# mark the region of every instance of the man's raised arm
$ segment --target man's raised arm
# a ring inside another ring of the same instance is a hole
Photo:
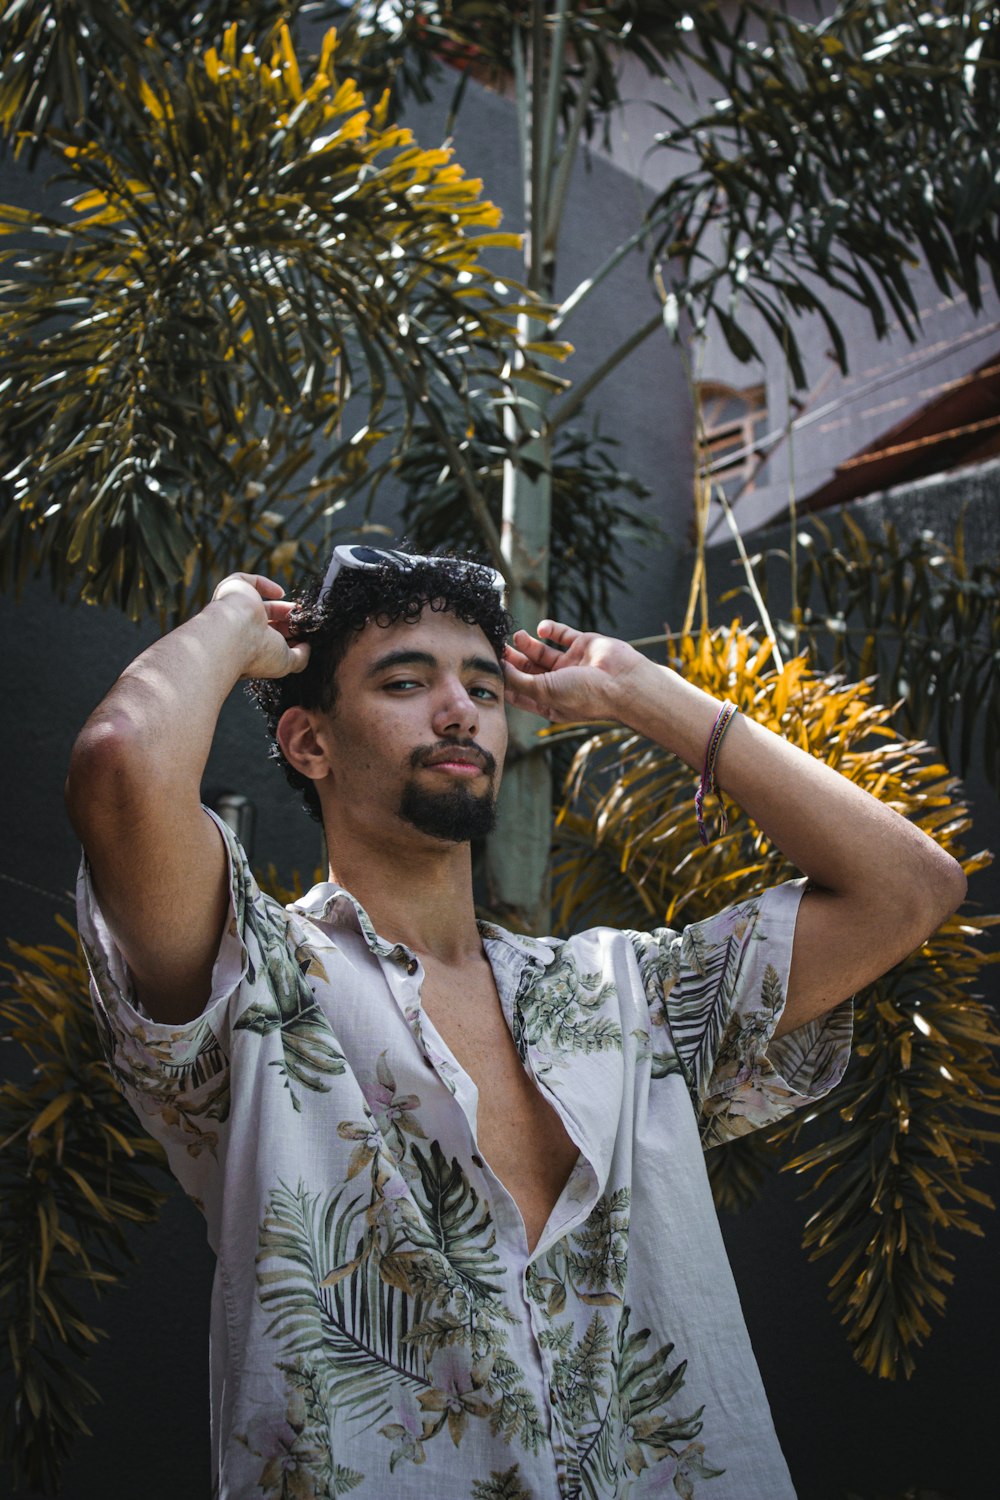
[[[810,881],[797,918],[787,1003],[776,1034],[786,1033],[848,998],[912,952],[963,902],[967,880],[958,862],[919,829],[827,765],[739,713],[726,729],[716,763],[715,780]],[[507,652],[507,702],[561,722],[614,718],[664,747],[699,772],[722,703],[668,668],[654,664],[623,642],[543,620],[537,639],[520,630]]]
[[[305,667],[309,648],[286,640],[290,605],[281,600],[281,586],[261,576],[241,574],[223,580],[206,609],[143,652],[125,671],[88,720],[74,746],[66,788],[69,816],[87,854],[96,893],[110,930],[127,961],[146,1010],[155,1020],[180,1023],[196,1016],[208,998],[212,968],[227,908],[226,855],[219,833],[200,807],[200,785],[222,704],[235,684],[243,677],[280,677]]]

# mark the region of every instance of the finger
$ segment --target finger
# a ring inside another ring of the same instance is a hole
[[[308,663],[311,647],[309,643],[301,643],[289,647],[289,666],[288,671],[290,675],[302,672]]]
[[[233,591],[233,586],[248,585],[264,600],[273,600],[281,598],[284,594],[284,589],[280,584],[262,575],[238,572],[228,575],[222,579],[213,592],[213,600],[218,600]]]
[[[551,645],[541,641],[532,636],[526,631],[519,631],[515,633],[514,639],[522,653],[528,657],[534,665],[544,671],[553,670],[559,663],[563,653]]]
[[[285,592],[284,588],[277,582],[263,575],[241,575],[256,588],[261,597],[267,600],[276,600],[282,598]]]
[[[550,716],[550,710],[547,705],[547,696],[540,676],[521,672],[507,661],[504,665],[505,691],[505,700],[508,704],[534,712],[546,717]]]
[[[582,636],[582,632],[567,624],[549,619],[540,621],[537,628],[539,636],[544,636],[547,641],[567,649],[575,641]]]
[[[532,713],[549,721],[554,717],[553,711],[550,707],[527,694],[509,688],[505,696],[506,704],[523,711]]]
[[[292,626],[290,618],[295,608],[294,603],[283,600],[267,600],[264,605],[268,623],[282,634],[287,634]]]
[[[537,673],[543,669],[534,665],[523,653],[510,646],[505,646],[505,662],[525,674]]]

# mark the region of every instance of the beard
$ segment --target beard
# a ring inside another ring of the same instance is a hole
[[[401,799],[400,815],[422,832],[440,840],[459,843],[485,836],[493,830],[496,820],[495,798],[492,786],[478,796],[466,787],[454,787],[436,794],[408,782]]]
[[[492,832],[496,822],[495,758],[486,751],[480,750],[489,782],[485,790],[477,794],[464,785],[452,786],[440,791],[431,791],[412,781],[407,782],[402,794],[399,808],[400,816],[427,835],[445,841],[459,843],[483,837]],[[418,749],[412,754],[411,763],[415,768],[423,763],[428,750]]]

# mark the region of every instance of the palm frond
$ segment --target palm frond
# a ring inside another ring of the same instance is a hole
[[[14,1398],[3,1415],[0,1444],[16,1485],[54,1494],[66,1456],[78,1435],[87,1433],[85,1410],[100,1396],[82,1372],[91,1350],[105,1335],[94,1320],[95,1298],[120,1282],[124,1264],[135,1257],[127,1235],[129,1227],[154,1222],[164,1199],[148,1169],[166,1167],[159,1146],[140,1133],[100,1053],[89,1001],[86,966],[78,945],[29,947],[12,943],[0,1013],[5,1039],[19,1051],[29,1081],[9,1080],[0,1087],[0,1298],[7,1335],[1,1347],[14,1376]]]
[[[74,191],[63,218],[0,208],[0,231],[27,236],[30,249],[3,252],[16,273],[0,285],[0,338],[6,418],[0,446],[0,467],[8,501],[0,531],[0,577],[9,584],[44,568],[60,593],[118,605],[132,616],[206,599],[213,577],[238,568],[285,572],[310,560],[315,541],[305,534],[328,511],[337,483],[363,465],[393,391],[406,409],[401,443],[415,413],[467,402],[470,378],[496,381],[518,345],[518,303],[480,259],[485,252],[516,239],[498,232],[499,212],[443,150],[421,150],[409,131],[390,124],[382,107],[370,111],[352,78],[336,78],[336,34],[329,32],[311,76],[302,76],[287,29],[276,32],[267,61],[239,42],[233,26],[221,46],[178,60],[163,56],[147,77],[125,62],[121,84],[108,101],[108,131],[49,134]],[[338,430],[351,395],[364,398],[365,419],[345,434]]]
[[[964,777],[977,747],[982,749],[984,770],[992,786],[1000,792],[1000,564],[990,557],[972,560],[967,554],[963,519],[959,521],[952,541],[928,531],[905,543],[892,523],[884,524],[882,536],[868,536],[846,510],[838,525],[810,516],[797,534],[799,619],[776,619],[775,624],[783,640],[809,643],[815,659],[848,676],[876,676],[880,700],[897,706],[892,721],[909,738],[934,737],[951,769]],[[769,563],[786,572],[787,550],[772,547],[761,554],[760,580],[766,597]],[[743,586],[721,595],[720,604],[746,592]]]
[[[657,145],[692,158],[691,170],[677,173],[652,210],[672,304],[700,330],[715,324],[738,361],[761,357],[740,313],[751,308],[774,337],[798,386],[807,382],[793,323],[803,312],[822,319],[837,360],[846,369],[848,348],[830,305],[831,290],[865,309],[879,337],[895,322],[912,338],[921,323],[911,269],[924,264],[944,295],[965,294],[974,310],[982,306],[981,276],[999,287],[997,147],[1000,101],[995,10],[989,1],[929,8],[898,0],[873,5],[844,0],[823,21],[796,18],[783,7],[753,8],[764,37],[732,34],[722,46],[702,47],[696,64],[711,83],[714,107],[662,106],[668,123]]]
[[[710,1153],[710,1176],[719,1207],[742,1208],[755,1198],[773,1169],[813,1175],[808,1192],[819,1200],[805,1227],[804,1244],[813,1259],[837,1254],[829,1292],[862,1367],[884,1377],[910,1373],[933,1314],[942,1312],[954,1254],[940,1243],[945,1229],[981,1233],[978,1210],[993,1206],[969,1179],[987,1144],[1000,1138],[989,1122],[1000,1113],[1000,1078],[994,1057],[1000,1036],[993,1014],[973,990],[984,965],[1000,960],[976,944],[1000,918],[960,913],[948,920],[921,948],[858,996],[855,1053],[843,1084],[807,1114]],[[798,873],[739,808],[730,807],[729,828],[702,850],[697,837],[693,804],[695,774],[665,751],[622,727],[590,728],[576,754],[556,832],[555,891],[561,928],[569,929],[605,910],[642,909],[642,926],[685,926]],[[973,874],[992,860],[987,852],[966,856],[961,840],[972,824],[957,781],[922,742],[905,739],[891,725],[893,710],[874,702],[873,682],[848,683],[797,655],[775,671],[768,646],[737,624],[664,642],[682,675],[719,698],[728,697],[754,718],[824,761],[925,830]]]

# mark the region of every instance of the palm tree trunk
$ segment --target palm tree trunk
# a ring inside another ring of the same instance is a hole
[[[491,908],[511,925],[538,933],[547,932],[550,923],[549,864],[552,816],[552,780],[548,756],[539,737],[540,720],[527,712],[509,709],[510,739],[497,825],[487,848],[487,879]],[[539,431],[522,444],[517,462],[509,462],[505,468],[502,519],[502,549],[516,581],[509,591],[509,605],[516,627],[534,632],[548,610],[551,509],[551,439],[542,411]],[[519,421],[515,412],[507,411],[508,432],[516,436]],[[535,386],[529,393],[534,403],[548,404]]]
[[[549,866],[552,820],[552,780],[549,760],[539,736],[540,721],[532,715],[512,708],[509,712],[510,740],[496,827],[487,847],[486,873],[491,908],[514,928],[545,934],[550,926]],[[516,379],[511,381],[512,404],[505,409],[505,431],[518,446],[504,471],[501,545],[513,580],[508,601],[516,626],[533,632],[548,611],[551,522],[551,433],[548,422],[548,395],[538,387]],[[556,114],[562,67],[566,1],[559,0],[555,56],[546,37],[544,0],[534,0],[529,57],[524,60],[516,33],[514,55],[520,128],[523,193],[526,226],[525,279],[530,289],[547,298],[553,295],[559,213],[551,213]],[[521,332],[526,341],[533,337],[530,321],[522,319]]]

